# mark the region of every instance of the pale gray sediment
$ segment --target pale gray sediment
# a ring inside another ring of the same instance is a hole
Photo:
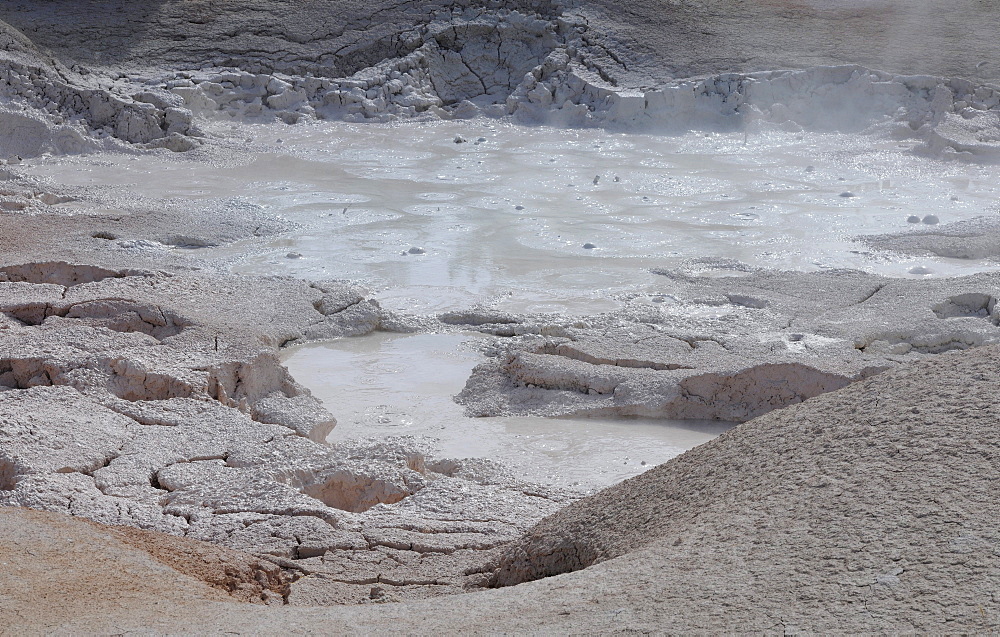
[[[146,541],[4,507],[1,580],[12,601],[0,607],[1,624],[35,630],[311,630],[335,625],[344,630],[756,630],[995,630],[997,565],[993,480],[995,348],[975,348],[1000,341],[1000,279],[994,272],[953,279],[897,280],[854,271],[797,273],[756,270],[732,263],[694,262],[612,313],[582,317],[517,315],[477,308],[426,318],[390,313],[349,283],[228,275],[223,247],[282,232],[289,226],[250,205],[187,210],[32,178],[19,166],[35,156],[85,152],[192,152],[192,161],[218,159],[247,145],[224,134],[225,122],[487,117],[629,130],[748,129],[763,123],[801,130],[855,130],[917,142],[917,152],[966,161],[996,162],[1000,104],[993,38],[970,38],[968,52],[988,61],[973,65],[943,53],[941,33],[915,22],[881,30],[905,5],[889,2],[883,14],[798,6],[798,21],[739,3],[641,3],[624,11],[607,4],[381,3],[363,7],[331,0],[285,10],[276,2],[148,3],[118,1],[84,9],[77,3],[18,1],[0,11],[0,157],[6,160],[0,205],[0,503],[202,540],[257,557],[220,553],[241,566],[226,577],[195,575],[245,601],[324,605],[428,599],[378,608],[235,610],[152,560]],[[499,338],[459,398],[472,414],[645,416],[750,421],[717,440],[591,498],[520,482],[491,461],[433,458],[423,442],[404,438],[328,446],[333,416],[278,363],[278,350],[292,343],[380,331],[477,330]],[[988,219],[864,239],[877,249],[969,259],[995,259],[995,224]],[[127,613],[111,610],[72,555],[137,600]],[[996,11],[970,3],[948,14],[977,34],[997,21]],[[63,603],[41,618],[33,603],[57,563]],[[164,588],[150,590],[102,557],[114,552]],[[770,46],[746,55],[747,21],[764,24]],[[817,52],[796,58],[804,25],[812,26]],[[910,56],[884,56],[886,46],[922,37]],[[163,539],[166,564],[192,549]],[[89,555],[57,543],[75,537],[95,547]],[[477,590],[457,602],[444,594]],[[931,3],[914,3],[918,18]]]

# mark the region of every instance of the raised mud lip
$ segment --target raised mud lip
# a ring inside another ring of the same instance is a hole
[[[1000,256],[1000,220],[992,216],[985,216],[931,227],[915,228],[906,232],[875,235],[866,235],[858,238],[863,242],[876,249],[919,256],[933,256],[956,259],[996,261]]]

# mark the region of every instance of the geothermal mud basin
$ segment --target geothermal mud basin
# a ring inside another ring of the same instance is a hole
[[[396,125],[317,123],[294,126],[218,124],[216,132],[256,148],[235,154],[237,165],[219,166],[172,157],[111,155],[35,160],[25,170],[69,184],[119,186],[142,196],[175,198],[197,207],[228,198],[293,222],[295,229],[270,242],[226,248],[237,272],[293,275],[313,280],[333,277],[365,284],[388,309],[431,313],[483,305],[507,311],[591,314],[619,306],[627,295],[643,291],[654,278],[648,268],[673,268],[694,257],[732,259],[754,267],[807,271],[849,267],[895,277],[966,274],[984,269],[982,262],[957,259],[923,259],[870,252],[854,236],[928,228],[991,213],[997,190],[992,166],[922,157],[912,152],[918,142],[894,140],[883,134],[787,132],[768,126],[749,133],[692,132],[684,135],[615,134],[599,130],[519,126],[479,119],[471,122],[404,122]],[[211,248],[191,255],[221,256]]]
[[[176,253],[228,262],[238,273],[288,275],[309,280],[346,280],[362,284],[386,309],[417,316],[464,310],[534,314],[558,320],[644,306],[669,319],[710,323],[739,309],[724,305],[683,305],[657,289],[660,277],[650,269],[686,268],[711,276],[743,276],[754,267],[811,272],[847,268],[912,280],[967,274],[993,267],[983,261],[874,252],[855,236],[932,228],[989,214],[998,190],[990,166],[923,157],[913,152],[915,144],[874,133],[789,132],[770,125],[739,133],[697,132],[669,136],[523,126],[482,119],[473,121],[388,124],[311,123],[293,126],[211,123],[214,134],[244,148],[233,162],[204,162],[179,156],[113,155],[43,158],[27,162],[25,172],[74,186],[100,185],[154,201],[196,208],[243,206],[280,219],[290,228],[279,235],[217,247],[194,239],[174,245],[108,240],[109,249]],[[282,359],[296,378],[322,400],[340,421],[328,442],[403,435],[427,439],[438,456],[500,459],[528,481],[585,488],[605,486],[636,474],[724,431],[731,423],[695,420],[508,417],[474,419],[452,401],[475,365],[500,344],[497,336],[466,333],[399,335],[378,333],[287,350]]]
[[[963,0],[943,12],[928,0],[741,2],[526,3],[230,0],[90,3],[20,0],[0,4],[0,564],[0,626],[61,632],[339,630],[346,632],[646,632],[997,632],[996,361],[1000,335],[1000,218],[996,206],[1000,129],[996,8]],[[164,564],[197,579],[162,579]]]

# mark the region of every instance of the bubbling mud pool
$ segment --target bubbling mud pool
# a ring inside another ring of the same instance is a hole
[[[623,295],[639,294],[657,279],[648,268],[676,266],[693,257],[731,258],[755,266],[794,270],[854,268],[892,276],[960,275],[984,269],[982,262],[873,253],[852,237],[929,226],[910,217],[942,224],[994,213],[998,187],[992,167],[920,157],[911,151],[915,143],[869,134],[763,132],[753,133],[692,133],[682,136],[619,134],[598,130],[519,127],[490,120],[372,124],[233,125],[226,133],[236,139],[251,139],[263,151],[246,153],[246,164],[217,166],[166,156],[35,159],[27,169],[69,184],[119,186],[146,197],[172,198],[198,208],[233,199],[291,221],[297,228],[270,240],[199,250],[200,255],[232,259],[235,271],[356,280],[370,289],[386,308],[414,313],[435,313],[482,304],[517,312],[595,313],[619,306]]]
[[[243,262],[239,269],[256,272],[283,271],[314,279],[327,274],[367,282],[387,308],[415,312],[437,312],[484,304],[506,311],[592,313],[618,307],[622,296],[641,292],[654,280],[650,267],[671,267],[695,256],[734,259],[755,266],[797,270],[856,268],[893,276],[961,274],[983,266],[959,260],[904,258],[873,254],[852,239],[859,234],[899,231],[914,227],[911,216],[943,224],[980,215],[992,208],[998,189],[991,171],[979,166],[914,157],[908,144],[861,135],[770,132],[756,135],[704,133],[675,137],[617,134],[602,131],[484,125],[473,122],[344,129],[349,135],[333,135],[324,127],[290,129],[282,137],[289,154],[261,156],[247,171],[272,177],[254,184],[254,201],[302,225],[302,229]]]
[[[852,237],[963,220],[992,213],[998,187],[988,166],[926,159],[911,152],[913,144],[873,134],[799,133],[776,130],[754,133],[695,133],[674,137],[512,126],[485,119],[466,122],[410,122],[403,125],[324,123],[301,126],[235,124],[226,134],[261,146],[239,166],[214,166],[167,156],[65,158],[34,161],[28,170],[73,184],[111,184],[146,197],[171,199],[202,207],[234,200],[290,221],[295,230],[260,241],[197,249],[198,255],[230,261],[237,272],[358,281],[389,309],[414,314],[430,314],[480,305],[506,311],[593,314],[656,298],[657,280],[650,267],[679,267],[692,258],[732,259],[754,266],[796,270],[854,268],[900,277],[966,274],[991,267],[981,262],[873,253]],[[284,360],[296,378],[324,400],[340,422],[330,440],[402,434],[435,438],[439,455],[501,459],[529,479],[568,485],[603,486],[636,474],[724,431],[728,424],[629,420],[517,418],[471,419],[452,400],[480,357],[475,336],[377,334],[291,350]],[[67,176],[66,163],[78,168]]]

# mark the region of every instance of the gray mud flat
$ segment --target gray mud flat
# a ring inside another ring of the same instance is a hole
[[[996,391],[1000,314],[993,218],[862,239],[879,254],[926,254],[982,262],[982,273],[956,279],[895,280],[857,271],[775,272],[717,260],[661,271],[654,302],[586,316],[530,315],[474,307],[429,317],[389,311],[349,282],[232,275],[222,250],[254,250],[255,241],[291,230],[287,221],[248,206],[151,205],[148,200],[31,177],[32,160],[81,153],[179,153],[182,161],[238,164],[254,146],[227,125],[244,120],[284,127],[322,119],[375,122],[478,117],[637,132],[815,130],[857,131],[938,159],[991,166],[1000,157],[997,10],[972,1],[950,5],[945,15],[931,2],[825,3],[606,3],[450,3],[114,2],[93,4],[17,0],[0,7],[0,528],[0,625],[15,632],[236,631],[601,631],[997,631]],[[720,438],[593,496],[525,483],[491,460],[435,457],[420,439],[394,438],[327,445],[335,417],[281,366],[278,352],[288,345],[376,332],[485,332],[498,340],[458,398],[471,414],[646,416],[744,421]]]

